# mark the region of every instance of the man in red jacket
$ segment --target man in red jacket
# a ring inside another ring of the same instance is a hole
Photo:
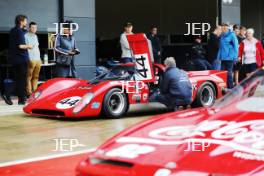
[[[247,77],[258,68],[263,66],[264,64],[264,51],[261,42],[255,38],[254,37],[254,29],[248,29],[246,34],[246,38],[245,40],[241,42],[239,49],[239,61],[242,62],[243,67]]]

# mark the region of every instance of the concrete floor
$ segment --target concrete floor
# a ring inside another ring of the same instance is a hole
[[[73,138],[73,142],[79,142],[83,146],[75,147],[73,151],[85,150],[98,147],[101,144],[107,139],[129,126],[144,120],[151,116],[166,112],[163,106],[159,104],[143,105],[135,105],[131,107],[127,115],[121,119],[104,119],[99,117],[95,118],[89,118],[82,120],[66,120],[52,119],[37,117],[29,117],[22,113],[22,106],[8,106],[0,102],[0,163],[10,161],[12,161],[37,157],[63,153],[66,151],[54,151],[56,148],[56,141],[63,139],[65,144],[68,145]],[[62,149],[70,150],[69,146],[67,146]]]

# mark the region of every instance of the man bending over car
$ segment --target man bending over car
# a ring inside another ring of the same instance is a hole
[[[159,102],[167,106],[169,110],[173,110],[175,111],[177,110],[179,106],[186,106],[192,103],[192,85],[186,72],[177,68],[176,65],[175,59],[173,57],[169,57],[164,61],[165,67],[165,71],[163,80],[159,90],[153,93],[150,97],[150,102]]]

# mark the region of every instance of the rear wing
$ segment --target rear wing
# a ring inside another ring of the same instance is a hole
[[[145,34],[141,33],[139,34],[127,35],[127,39],[129,43],[133,57],[134,57],[136,65],[136,68],[138,75],[140,81],[149,82],[154,82],[155,80],[154,72],[153,68],[153,64],[154,60],[152,50],[152,46],[150,42],[147,38]]]

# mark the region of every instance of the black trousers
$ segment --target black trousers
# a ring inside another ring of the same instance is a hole
[[[182,98],[169,94],[161,94],[158,89],[157,91],[152,94],[149,98],[149,101],[152,102],[158,102],[163,104],[169,108],[174,108],[178,106],[186,106],[191,104],[192,100],[191,96],[190,98]]]
[[[225,61],[221,61],[221,70],[224,70],[228,72],[228,76],[227,83],[229,89],[232,89],[234,87],[233,84],[233,69],[234,63],[233,61],[229,61],[223,60]]]
[[[157,54],[153,54],[154,59],[154,63],[158,64],[162,64],[161,57]]]
[[[3,69],[1,66],[0,75],[0,91],[2,95],[3,95],[5,91],[4,88],[4,76]]]
[[[8,96],[10,96],[14,94],[18,96],[19,101],[24,101],[26,96],[26,92],[27,78],[28,66],[28,62],[24,62],[26,63],[18,64],[13,65],[13,68],[14,84],[11,89],[7,90],[5,90],[6,92],[5,94]]]

